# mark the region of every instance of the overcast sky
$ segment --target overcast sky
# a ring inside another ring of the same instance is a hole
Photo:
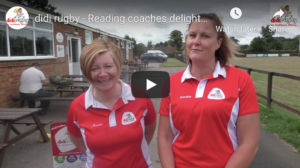
[[[171,23],[170,20],[172,15],[179,16],[182,14],[186,16],[190,16],[193,14],[213,12],[221,16],[224,26],[241,26],[256,27],[255,32],[228,32],[228,36],[233,36],[239,40],[241,44],[249,44],[253,38],[260,35],[261,26],[265,26],[270,23],[270,3],[280,3],[280,6],[290,5],[290,9],[294,8],[298,10],[297,17],[299,23],[300,17],[300,1],[290,1],[286,2],[283,0],[253,0],[246,2],[242,2],[214,0],[187,0],[183,1],[173,0],[149,0],[145,1],[137,0],[127,0],[122,2],[115,0],[74,0],[70,1],[56,0],[49,0],[49,4],[57,7],[56,11],[61,13],[66,16],[71,16],[69,15],[80,17],[79,22],[115,35],[122,37],[126,34],[136,39],[138,43],[141,42],[145,44],[151,40],[155,45],[155,43],[167,41],[171,31],[176,29],[185,34],[187,29],[187,24],[184,22],[175,22]],[[144,23],[130,23],[128,20],[130,16],[150,16],[151,14],[156,17],[165,17],[167,21]],[[100,17],[111,15],[125,18],[125,23],[121,24],[121,20],[110,23],[104,23],[88,21],[89,14]],[[300,33],[299,24],[298,22],[298,28],[287,32],[276,33],[275,36],[282,36],[290,39]],[[232,19],[230,15],[230,10],[234,7],[239,7],[242,11],[242,17],[239,19]],[[295,14],[296,11],[289,10]],[[296,6],[292,5],[290,4],[296,4]]]

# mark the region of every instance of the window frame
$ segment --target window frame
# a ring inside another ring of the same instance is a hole
[[[54,40],[54,36],[52,33],[52,47],[53,55],[47,55],[45,56],[37,55],[36,50],[37,52],[36,47],[36,43],[34,44],[35,51],[34,49],[35,54],[38,58],[41,57],[55,56],[55,49],[54,44],[55,38]],[[35,35],[36,31],[40,32],[44,33],[42,32],[46,33],[50,33],[51,35],[51,32],[37,30],[37,28],[34,33],[34,35],[35,37],[36,38],[36,33]],[[35,43],[36,41],[36,39],[35,40]]]
[[[85,44],[89,44],[92,43],[93,39],[93,32],[88,30],[85,30]],[[89,33],[92,35],[91,38],[91,42],[89,43],[87,43],[86,36],[87,38],[86,34]]]
[[[131,47],[131,43],[132,42],[128,41],[128,49],[129,49],[133,48]]]
[[[123,48],[124,49],[126,44],[124,44],[125,42],[125,40],[121,40],[121,48]]]
[[[9,41],[10,36],[9,27],[6,22],[7,21],[0,21],[0,25],[6,27],[6,33],[7,51],[7,56],[4,56],[0,57],[0,61],[6,61],[25,60],[44,59],[56,59],[55,41],[54,30],[54,25],[52,19],[51,22],[46,22],[52,25],[52,30],[37,28],[35,24],[35,20],[34,17],[29,17],[30,20],[31,18],[33,23],[32,26],[27,26],[22,29],[24,29],[33,31],[33,51],[34,49],[33,55],[23,56],[11,56],[10,45],[10,39]],[[38,56],[36,50],[36,31],[50,33],[52,37],[52,49],[53,53],[52,55]],[[2,12],[6,13],[8,11],[1,9],[0,8],[0,12]]]
[[[120,40],[118,39],[116,39],[116,45],[119,49],[120,47]]]
[[[2,9],[0,9],[0,12],[3,12],[4,13],[4,18],[6,14],[7,11],[6,11]],[[0,23],[2,23],[6,24],[6,22],[5,17],[4,19],[4,21],[1,21],[0,19]]]
[[[102,39],[107,42],[108,38],[107,35],[103,34],[102,35]]]

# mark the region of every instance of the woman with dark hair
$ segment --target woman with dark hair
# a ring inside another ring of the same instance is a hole
[[[170,93],[168,97],[162,99],[160,110],[160,119],[158,133],[158,147],[160,159],[163,168],[189,168],[193,167],[214,168],[244,168],[249,166],[253,159],[258,149],[259,133],[259,112],[258,103],[254,86],[250,76],[244,71],[228,65],[228,59],[237,54],[237,45],[227,36],[225,32],[217,32],[216,26],[223,26],[219,18],[216,14],[211,13],[209,14],[200,14],[200,22],[195,20],[189,24],[188,33],[185,39],[184,54],[189,60],[189,64],[186,70],[173,74],[170,78]]]

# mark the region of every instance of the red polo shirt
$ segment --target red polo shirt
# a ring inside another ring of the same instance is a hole
[[[145,126],[152,124],[156,119],[156,113],[153,105],[150,99],[133,98],[131,91],[130,86],[120,81],[122,84],[122,91],[121,96],[112,110],[107,109],[104,105],[93,98],[91,86],[88,91],[77,98],[73,101],[69,109],[67,125],[69,134],[78,138],[83,138],[87,149],[87,160],[86,167],[89,168],[140,168],[152,168],[148,147],[145,137]]]
[[[251,77],[244,71],[231,66],[227,66],[222,69],[218,61],[214,73],[206,78],[200,81],[191,75],[189,65],[186,70],[171,75],[170,80],[170,95],[166,98],[162,99],[160,111],[161,115],[169,117],[172,130],[175,136],[172,147],[176,168],[189,168],[193,167],[214,168],[224,168],[227,162],[231,156],[238,147],[238,143],[236,126],[237,118],[240,116],[259,112],[257,97]]]

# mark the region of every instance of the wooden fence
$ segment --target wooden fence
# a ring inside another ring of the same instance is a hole
[[[278,105],[295,113],[299,115],[300,115],[300,110],[297,109],[283,103],[277,100],[273,99],[272,98],[272,92],[273,80],[273,76],[277,76],[287,78],[296,80],[300,81],[300,76],[291,75],[282,73],[265,71],[264,70],[260,70],[249,68],[244,67],[240,66],[235,66],[238,68],[242,69],[247,70],[247,71],[250,76],[252,71],[254,72],[266,74],[268,75],[268,79],[267,96],[263,95],[259,93],[257,93],[258,96],[263,98],[267,100],[267,107],[270,108],[272,102]]]
[[[300,115],[300,110],[297,109],[292,107],[272,98],[272,92],[273,80],[273,76],[277,76],[287,78],[296,80],[300,81],[300,76],[298,76],[287,74],[275,72],[271,72],[267,71],[254,69],[240,66],[235,66],[235,67],[246,70],[250,76],[252,71],[254,72],[266,74],[268,75],[268,81],[267,96],[257,93],[258,96],[267,100],[267,107],[270,108],[272,102],[280,106],[297,114]],[[179,54],[174,56],[176,57],[175,58],[183,62],[187,63],[187,59],[183,56]]]

